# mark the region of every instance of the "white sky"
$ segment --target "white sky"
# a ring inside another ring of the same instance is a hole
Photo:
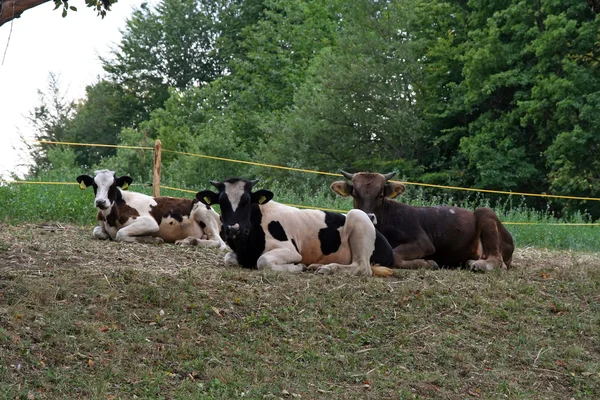
[[[31,132],[25,117],[38,103],[37,89],[47,89],[49,71],[60,76],[60,87],[69,99],[82,98],[85,93],[85,86],[94,83],[103,72],[98,55],[107,56],[111,48],[116,46],[122,36],[120,32],[125,26],[125,21],[134,8],[138,7],[144,0],[122,0],[114,4],[104,19],[96,15],[96,11],[85,7],[84,1],[71,1],[70,5],[77,6],[78,12],[69,11],[67,18],[61,18],[62,8],[53,11],[54,3],[48,2],[26,11],[18,18],[0,27],[0,177],[6,177],[9,171],[22,172],[26,169],[17,167],[27,161],[22,148],[19,131],[27,137],[31,137]],[[151,4],[157,1],[144,1]],[[5,50],[6,55],[2,64]]]

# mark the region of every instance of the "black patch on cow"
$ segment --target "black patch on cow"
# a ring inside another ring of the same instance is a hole
[[[199,224],[202,229],[205,229],[206,228],[206,224],[202,221],[199,221]]]
[[[394,264],[394,259],[393,250],[391,246],[383,234],[376,230],[375,249],[369,261],[373,264],[378,264],[382,266],[388,267],[392,267]]]
[[[184,222],[183,221],[183,217],[180,213],[172,211],[171,209],[170,215],[171,217],[180,223]]]
[[[295,248],[298,253],[300,253],[299,249],[294,239],[291,239],[291,241]]]
[[[262,219],[262,213],[258,204],[252,204],[247,207],[251,207],[249,222],[240,223],[241,229],[244,231],[239,240],[233,240],[227,237],[227,243],[232,250],[236,253],[238,262],[242,267],[249,268],[256,268],[256,264],[258,259],[264,252],[266,244],[266,235],[261,225]]]
[[[283,227],[279,221],[273,221],[268,224],[268,228],[269,232],[275,239],[283,242],[288,240],[288,238]]]
[[[344,226],[346,218],[344,215],[336,213],[324,212],[325,216],[325,223],[327,227],[320,230],[318,234],[321,246],[321,250],[324,255],[332,254],[339,250],[341,243],[341,239],[340,232],[337,230],[341,227]]]

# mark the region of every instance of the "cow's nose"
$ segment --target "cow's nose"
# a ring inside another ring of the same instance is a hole
[[[236,224],[228,226],[228,230],[229,234],[234,235],[239,233],[240,229],[240,227],[238,223],[236,223]]]
[[[96,207],[104,209],[105,207],[106,209],[106,204],[104,200],[97,200],[96,203]]]

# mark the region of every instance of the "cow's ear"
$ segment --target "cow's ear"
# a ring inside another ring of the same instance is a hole
[[[274,195],[271,191],[263,189],[257,191],[252,193],[252,202],[260,204],[265,204],[269,202],[274,196]]]
[[[91,176],[87,175],[81,175],[76,178],[76,179],[79,184],[81,190],[84,190],[89,186],[93,185],[94,181],[94,180]]]
[[[331,190],[337,194],[343,197],[347,197],[351,195],[353,191],[353,185],[347,182],[343,181],[335,181],[337,182],[333,182],[330,186]]]
[[[402,184],[395,182],[390,182],[385,185],[385,196],[391,199],[395,198],[406,190],[406,187]]]
[[[218,202],[218,194],[215,193],[209,190],[205,190],[198,192],[196,195],[196,199],[202,203],[208,206],[219,203]]]
[[[123,190],[127,190],[129,186],[132,182],[132,178],[128,176],[121,176],[115,180],[117,186],[122,188]]]

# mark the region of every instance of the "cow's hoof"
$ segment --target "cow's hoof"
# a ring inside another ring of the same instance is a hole
[[[428,262],[430,265],[431,269],[435,270],[439,270],[440,268],[438,264],[433,260],[428,260]]]
[[[485,260],[471,260],[467,261],[467,266],[471,271],[476,272],[484,272],[491,271],[493,270],[493,266]]]
[[[316,272],[324,265],[322,264],[311,264],[305,268],[305,271],[312,272]]]
[[[328,265],[322,265],[324,266],[320,266],[315,272],[317,274],[325,275],[329,275],[333,274],[333,272],[332,268]]]
[[[159,237],[155,237],[153,242],[156,244],[163,244],[164,242],[164,240],[163,239]]]
[[[184,239],[179,240],[175,241],[175,245],[177,245],[183,247],[197,245],[197,240],[195,237],[191,237],[191,236]]]

